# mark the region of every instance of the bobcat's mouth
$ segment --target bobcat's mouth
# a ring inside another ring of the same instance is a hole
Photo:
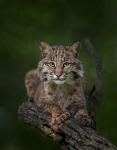
[[[64,84],[64,83],[66,80],[67,79],[63,76],[58,77],[55,75],[51,75],[53,76],[49,76],[48,80],[52,81],[57,84]]]
[[[63,80],[59,79],[54,79],[54,81],[53,79],[54,83],[59,84],[64,84],[65,82],[65,78],[64,80],[62,79]]]
[[[64,81],[66,79],[61,78],[63,79],[58,78],[56,79],[52,79],[55,81]]]

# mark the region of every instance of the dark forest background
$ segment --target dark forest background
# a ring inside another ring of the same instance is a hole
[[[107,138],[114,144],[117,145],[117,0],[76,0],[78,1],[70,0],[7,0],[0,0],[0,150],[57,150],[60,148],[49,139],[41,136],[34,130],[20,122],[17,117],[17,110],[19,105],[27,99],[24,83],[24,77],[26,72],[31,69],[36,67],[39,59],[40,59],[40,54],[38,47],[40,41],[45,41],[51,44],[58,44],[69,45],[78,40],[82,42],[81,55],[81,59],[83,62],[87,78],[92,82],[95,80],[95,67],[91,57],[88,54],[83,45],[83,40],[87,37],[91,40],[97,51],[101,56],[103,60],[103,72],[104,94],[101,105],[97,113],[97,127],[98,133]]]

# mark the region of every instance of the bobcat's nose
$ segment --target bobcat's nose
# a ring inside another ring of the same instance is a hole
[[[57,68],[55,71],[55,75],[57,76],[58,79],[62,74],[62,69],[61,68]]]

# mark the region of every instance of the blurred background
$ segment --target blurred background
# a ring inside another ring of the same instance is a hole
[[[29,0],[0,0],[0,150],[60,150],[59,146],[53,143],[50,139],[41,136],[33,129],[32,129],[18,120],[17,111],[18,107],[25,101],[27,100],[26,91],[24,85],[24,77],[27,71],[36,67],[38,62],[40,59],[40,53],[38,47],[40,41],[45,41],[51,44],[58,44],[69,45],[78,40],[82,42],[81,55],[81,59],[84,65],[86,75],[89,81],[93,82],[95,78],[95,67],[92,59],[83,47],[83,41],[87,36],[92,42],[97,51],[101,55],[103,62],[103,72],[104,94],[101,105],[97,113],[97,129],[99,134],[109,139],[113,144],[117,145],[117,75],[117,0],[75,0]]]

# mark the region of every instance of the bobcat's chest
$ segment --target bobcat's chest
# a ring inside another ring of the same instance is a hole
[[[60,85],[52,84],[44,83],[40,85],[36,93],[37,93],[36,96],[36,98],[35,98],[38,104],[39,103],[40,105],[40,102],[46,102],[52,104],[56,104],[63,110],[65,110],[66,107],[69,106],[73,98],[74,93],[75,89],[74,91],[74,86],[70,86],[63,84],[64,85]]]
[[[72,86],[69,86],[64,84],[62,85],[56,85],[58,86],[54,85],[49,87],[47,95],[48,99],[50,99],[50,102],[52,99],[54,103],[58,105],[63,109],[65,109],[69,103],[71,103],[72,98],[74,94],[74,90]]]

